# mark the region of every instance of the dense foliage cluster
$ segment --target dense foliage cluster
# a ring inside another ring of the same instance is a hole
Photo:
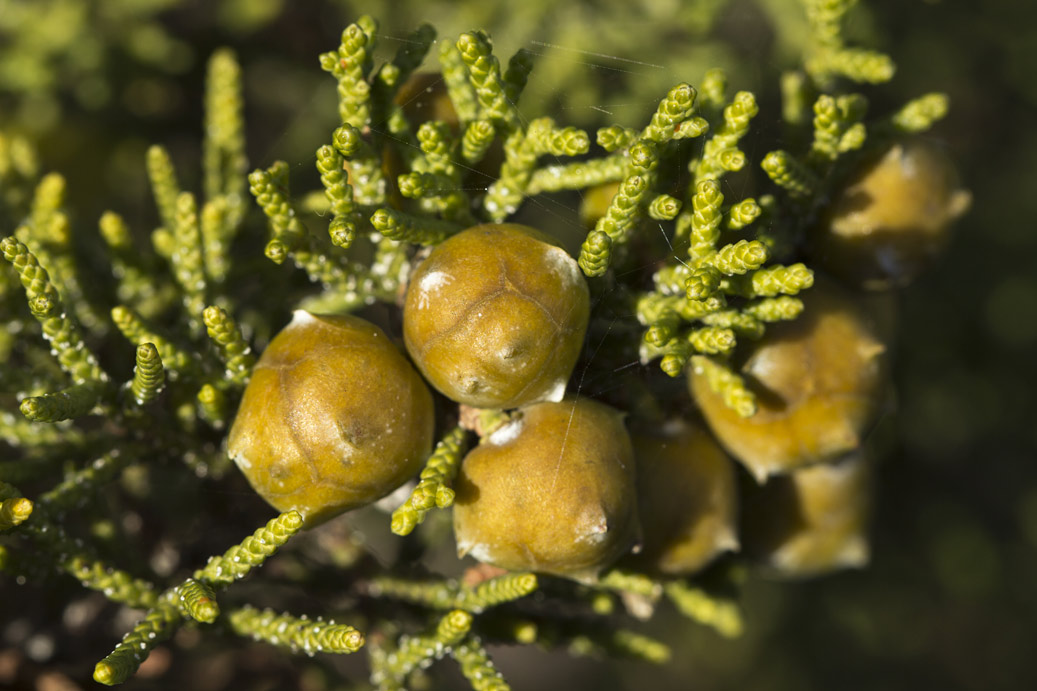
[[[3,441],[11,456],[0,462],[0,568],[20,583],[62,584],[65,576],[145,614],[94,668],[94,680],[112,685],[128,680],[162,642],[191,625],[212,636],[246,636],[304,654],[367,651],[374,686],[401,689],[434,661],[451,655],[474,689],[508,688],[488,656],[487,644],[533,644],[665,662],[670,648],[632,625],[667,606],[729,637],[742,631],[737,592],[748,573],[799,578],[866,563],[871,462],[863,441],[888,400],[888,347],[894,316],[885,290],[908,283],[943,245],[947,226],[969,206],[948,161],[916,137],[947,112],[947,98],[931,93],[875,118],[855,85],[888,81],[895,70],[888,56],[848,44],[841,29],[849,0],[804,0],[812,40],[802,66],[782,78],[784,138],[757,158],[743,148],[761,108],[750,91],[731,93],[719,68],[669,88],[640,129],[611,124],[590,132],[518,109],[526,83],[537,76],[533,54],[521,49],[503,66],[482,30],[447,40],[423,24],[383,63],[376,58],[379,24],[366,15],[343,30],[340,46],[319,58],[337,86],[339,124],[315,153],[320,189],[293,192],[284,160],[247,172],[240,65],[228,49],[213,54],[207,68],[201,194],[185,191],[167,150],[153,145],[144,162],[160,224],[146,244],[117,212],[105,212],[88,258],[75,247],[62,176],[44,174],[28,141],[0,131],[0,205],[15,228],[0,244],[7,266],[0,275],[0,305],[13,325],[0,334]],[[149,505],[149,530],[181,545],[192,537],[161,517],[198,514],[211,525],[235,512],[197,495],[197,486],[241,487],[232,463],[280,514],[237,545],[203,563],[189,546],[177,548],[184,562],[157,566],[134,554],[142,531],[118,519],[127,506]],[[371,504],[367,512],[407,543],[388,565],[334,529],[336,514]],[[333,609],[315,619],[290,611],[274,585],[323,593],[344,580]],[[480,564],[442,574],[415,563],[455,544]],[[233,586],[284,546],[272,591]],[[550,199],[579,192],[582,224],[551,218]],[[89,281],[99,245],[114,283],[110,296]]]

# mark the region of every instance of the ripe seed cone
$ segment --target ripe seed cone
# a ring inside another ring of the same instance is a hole
[[[814,259],[835,275],[853,285],[871,289],[884,289],[903,286],[911,282],[945,246],[950,225],[969,208],[971,195],[960,188],[957,173],[947,156],[937,148],[920,140],[910,140],[895,144],[878,158],[864,167],[836,198],[829,213],[814,231],[810,247]]]
[[[739,370],[757,397],[758,411],[746,419],[725,405],[720,395],[712,391],[705,377],[689,369],[689,388],[719,442],[762,483],[770,476],[833,458],[857,449],[885,399],[887,380],[886,347],[883,341],[890,328],[888,314],[884,314],[885,298],[859,298],[825,280],[803,295],[805,310],[794,322],[771,325]]]
[[[642,551],[630,560],[640,568],[668,574],[689,574],[700,570],[719,554],[740,548],[736,528],[737,499],[734,464],[703,426],[677,421],[658,434],[634,436],[634,450],[637,461],[638,499],[643,536]]]
[[[485,224],[465,230],[437,246],[415,271],[408,288],[404,308],[404,336],[407,350],[426,379],[448,398],[477,408],[512,408],[542,400],[560,401],[581,348],[589,317],[589,290],[575,260],[541,233],[516,224]]]
[[[764,486],[751,488],[746,497],[743,536],[746,552],[766,566],[771,575],[786,578],[809,577],[844,568],[858,568],[867,565],[869,554],[866,527],[870,505],[870,465],[861,451],[835,462],[820,464],[798,470],[786,476],[773,478]]]
[[[378,327],[357,317],[315,315],[299,310],[290,324],[271,341],[256,365],[228,437],[228,452],[256,491],[279,511],[297,510],[311,526],[344,511],[373,502],[393,490],[418,472],[432,447],[434,417],[431,394],[417,373]]]
[[[631,442],[618,411],[588,399],[528,405],[517,420],[496,429],[465,457],[458,479],[454,509],[454,524],[459,556],[470,554],[478,560],[512,570],[529,570],[587,581],[595,580],[598,572],[630,548],[637,532],[635,478]]]

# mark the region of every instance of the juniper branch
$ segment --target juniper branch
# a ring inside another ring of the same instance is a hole
[[[453,504],[454,492],[451,486],[465,450],[465,430],[459,426],[446,434],[437,445],[421,473],[419,483],[402,506],[394,510],[392,518],[392,532],[399,535],[409,534],[418,524],[422,523],[426,515],[433,507],[446,508]]]
[[[83,342],[78,323],[65,312],[59,293],[50,280],[47,272],[25,245],[12,236],[0,240],[0,250],[5,258],[15,269],[24,288],[32,314],[41,324],[44,336],[50,343],[61,366],[72,378],[77,385],[91,380],[103,382],[107,380],[107,376],[98,364],[96,358]]]
[[[227,622],[235,633],[291,650],[311,655],[315,653],[333,653],[346,654],[358,651],[365,644],[365,637],[361,632],[349,625],[337,624],[333,621],[313,620],[284,613],[279,614],[269,609],[261,611],[249,606],[230,611]]]
[[[238,545],[233,546],[222,555],[210,558],[205,567],[195,572],[194,578],[211,585],[228,584],[245,576],[254,568],[259,566],[292,536],[302,528],[302,517],[297,511],[288,511],[277,516]]]
[[[205,307],[202,317],[210,339],[218,346],[222,358],[226,366],[226,373],[230,382],[241,385],[245,383],[250,373],[255,360],[250,348],[245,340],[237,323],[226,311],[216,306]]]

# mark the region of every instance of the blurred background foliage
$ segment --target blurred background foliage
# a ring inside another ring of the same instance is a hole
[[[902,294],[896,365],[897,405],[874,435],[882,454],[872,564],[864,570],[791,585],[751,581],[746,589],[747,634],[732,642],[673,618],[662,623],[676,658],[663,668],[607,661],[573,660],[562,653],[502,649],[494,652],[498,665],[516,688],[883,689],[1037,689],[1031,651],[1037,636],[1037,401],[1037,193],[1037,4],[1008,0],[871,0],[853,12],[849,38],[892,55],[899,67],[892,83],[867,91],[873,113],[889,112],[918,94],[941,90],[951,95],[952,113],[929,136],[945,142],[975,199],[942,261]],[[276,157],[298,162],[298,174],[316,188],[313,152],[337,123],[335,87],[317,67],[317,53],[334,48],[342,28],[364,11],[380,18],[386,47],[426,20],[445,38],[477,26],[490,31],[499,56],[523,47],[537,55],[537,64],[521,105],[524,111],[581,126],[639,123],[677,81],[697,82],[709,66],[728,69],[731,87],[755,91],[762,106],[753,137],[779,135],[778,73],[797,61],[806,26],[797,0],[591,0],[563,3],[534,0],[507,3],[430,1],[132,0],[0,0],[0,128],[24,135],[38,147],[42,169],[65,173],[74,227],[91,228],[103,209],[117,208],[137,230],[156,224],[143,169],[144,151],[151,142],[169,146],[186,188],[197,188],[204,62],[217,46],[231,45],[243,64],[250,166],[268,166]],[[29,664],[60,672],[82,656],[60,646],[28,648]],[[254,674],[248,688],[277,688],[291,677],[292,660],[278,654],[274,669]],[[0,651],[14,644],[20,632],[0,619]],[[134,688],[155,688],[143,669]],[[216,672],[201,688],[225,688]],[[12,658],[0,653],[0,676]],[[84,232],[76,240],[86,246],[94,236]],[[60,618],[61,602],[47,605]]]

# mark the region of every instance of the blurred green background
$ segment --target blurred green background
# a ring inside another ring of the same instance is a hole
[[[499,666],[516,688],[875,689],[1037,689],[1033,652],[1037,633],[1037,287],[1037,4],[1015,0],[870,0],[852,14],[847,35],[893,56],[899,67],[892,83],[866,90],[874,114],[886,113],[922,92],[947,91],[952,113],[929,136],[945,142],[974,198],[943,259],[901,295],[901,324],[896,351],[897,405],[874,434],[881,452],[872,563],[867,569],[802,583],[751,582],[746,590],[747,634],[729,642],[672,616],[651,626],[674,645],[674,662],[663,668],[504,648],[495,652]],[[121,211],[135,228],[150,228],[156,221],[143,169],[144,150],[155,141],[170,147],[186,188],[197,188],[203,72],[206,57],[221,44],[235,47],[245,72],[249,158],[253,168],[284,157],[311,189],[316,183],[312,154],[335,126],[334,82],[317,68],[317,53],[336,47],[340,30],[363,11],[382,19],[383,45],[389,49],[421,21],[431,21],[445,38],[477,26],[491,31],[499,56],[523,46],[540,56],[521,105],[525,111],[588,127],[604,122],[640,123],[673,83],[698,80],[708,66],[728,69],[732,88],[755,90],[762,106],[754,128],[771,135],[778,130],[777,74],[797,60],[806,25],[796,0],[653,0],[483,3],[407,2],[146,1],[0,0],[0,127],[27,135],[39,147],[42,168],[66,174],[73,222],[87,243],[98,216],[108,207]],[[47,665],[78,665],[58,653]]]

